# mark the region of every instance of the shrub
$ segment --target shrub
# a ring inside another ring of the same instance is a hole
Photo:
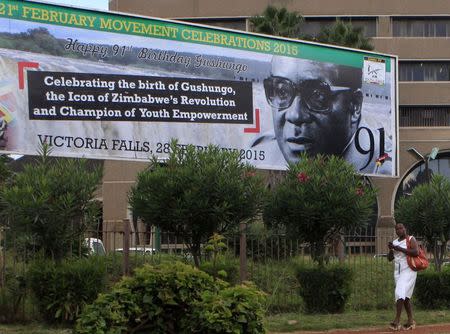
[[[200,269],[204,271],[210,275],[214,277],[219,277],[232,285],[236,285],[239,281],[239,260],[231,254],[225,254],[223,255],[218,255],[214,265],[213,261],[208,261],[204,262],[200,265]]]
[[[129,196],[129,201],[134,213],[146,223],[158,227],[167,232],[171,232],[177,237],[185,242],[197,268],[200,263],[201,247],[214,232],[221,233],[238,227],[241,221],[251,220],[259,214],[264,196],[265,190],[262,178],[257,175],[253,167],[241,160],[238,153],[225,150],[211,145],[203,150],[198,150],[193,146],[181,147],[174,139],[171,143],[169,158],[163,166],[154,155],[148,168],[138,174],[135,185],[131,190]]]
[[[407,226],[411,234],[422,236],[429,250],[433,252],[434,263],[436,271],[440,271],[446,256],[446,246],[450,238],[450,221],[448,218],[450,214],[450,208],[449,204],[450,196],[450,181],[446,176],[437,174],[432,177],[431,181],[417,186],[412,191],[411,196],[403,196],[397,203],[395,211],[395,219],[397,223],[402,223]]]
[[[418,274],[415,289],[415,295],[420,306],[426,309],[450,308],[450,270],[446,269],[441,272],[431,271],[433,270],[427,270]]]
[[[173,263],[177,261],[185,262],[181,255],[175,254],[159,253],[153,254],[149,254],[129,253],[129,268],[132,276],[136,269],[141,267],[145,264],[154,265],[158,265],[162,263]],[[108,286],[111,286],[118,282],[122,279],[123,273],[124,254],[119,252],[111,252],[102,258],[105,263],[105,265],[107,272],[108,282]]]
[[[351,269],[347,267],[337,265],[328,267],[318,266],[299,266],[296,271],[296,276],[300,286],[300,294],[304,301],[305,309],[306,313],[340,313],[344,311],[345,305],[350,295],[353,276]]]
[[[90,303],[97,298],[98,293],[105,289],[106,283],[106,270],[101,258],[95,257],[90,258],[76,259],[69,259],[59,264],[49,261],[39,261],[32,264],[27,274],[27,278],[30,286],[36,298],[36,302],[40,312],[48,323],[58,322],[71,322],[75,321],[84,306]]]
[[[253,285],[241,285],[223,289],[217,293],[206,291],[202,294],[202,299],[194,305],[194,311],[190,322],[190,333],[220,334],[225,333],[243,333],[250,334],[265,333],[262,321],[263,317],[263,306],[265,298],[264,294],[256,289]]]
[[[157,333],[174,333],[181,332],[185,315],[191,312],[191,303],[200,299],[201,291],[212,291],[217,287],[212,277],[201,271],[180,263],[172,265],[164,263],[157,266],[145,265],[141,268],[136,268],[134,277],[125,277],[119,283],[115,285],[110,293],[100,295],[94,303],[86,308],[76,325],[76,333],[114,333],[123,330],[127,332],[136,332],[144,329],[148,332]]]
[[[23,238],[22,248],[26,246],[30,247],[28,251],[41,252],[46,258],[61,260],[69,255],[73,248],[75,240],[81,240],[86,230],[95,220],[100,208],[97,202],[93,200],[97,189],[102,177],[102,167],[98,164],[88,163],[87,159],[68,159],[64,158],[50,159],[51,147],[47,144],[43,144],[40,149],[40,157],[33,164],[25,164],[23,170],[15,173],[6,186],[0,188],[2,203],[2,211],[3,221],[8,222],[8,226],[13,233]]]
[[[10,271],[6,271],[5,276],[5,283],[2,287],[0,284],[0,323],[6,323],[13,322],[18,320],[19,308],[22,304],[25,298],[26,294],[26,286],[24,277],[20,275],[13,275]]]
[[[302,154],[296,164],[289,164],[286,176],[271,193],[264,209],[263,219],[269,228],[275,228],[286,232],[287,237],[310,244],[311,258],[319,264],[327,263],[329,259],[325,252],[327,243],[340,238],[343,232],[365,226],[373,213],[373,205],[375,201],[375,192],[355,170],[353,166],[340,157],[318,155],[312,158]]]
[[[209,275],[191,266],[178,262],[174,264],[164,263],[155,266],[145,265],[141,268],[136,269],[134,277],[125,277],[119,283],[115,285],[110,293],[101,294],[93,304],[85,308],[75,327],[75,333],[81,334],[102,333],[190,333],[194,330],[199,333],[212,333],[219,328],[223,331],[228,329],[219,326],[226,323],[239,322],[228,328],[241,328],[248,330],[241,333],[260,333],[256,330],[261,327],[261,311],[259,300],[260,293],[252,287],[228,288],[226,283],[220,280],[215,280]]]

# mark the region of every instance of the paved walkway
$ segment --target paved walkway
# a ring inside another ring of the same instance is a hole
[[[351,334],[374,333],[395,333],[387,327],[385,328],[368,328],[364,329],[344,330],[317,331],[304,331],[290,332],[290,334],[312,334],[325,333],[332,334],[330,333],[337,334]],[[416,329],[408,331],[399,331],[404,333],[419,334],[430,334],[439,333],[441,334],[446,333],[450,334],[450,322],[449,324],[427,325],[417,326]],[[270,332],[273,334],[282,334],[280,333]]]

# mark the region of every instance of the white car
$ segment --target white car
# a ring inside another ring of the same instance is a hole
[[[97,238],[85,238],[85,244],[87,245],[89,253],[89,255],[105,255],[106,253],[105,248],[103,244],[102,240],[101,240]]]
[[[150,247],[142,246],[133,246],[129,248],[129,252],[130,254],[134,254],[151,255],[156,253],[156,249]],[[115,252],[123,253],[124,252],[123,248],[119,248],[115,249]]]

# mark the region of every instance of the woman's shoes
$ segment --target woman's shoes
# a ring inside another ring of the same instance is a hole
[[[389,326],[390,329],[394,331],[398,331],[402,329],[402,326],[400,324],[393,322],[391,322]]]
[[[414,321],[411,322],[413,323],[408,323],[403,326],[403,330],[412,330],[416,328],[416,322]]]

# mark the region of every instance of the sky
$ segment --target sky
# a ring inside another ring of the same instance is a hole
[[[68,5],[78,7],[93,9],[102,10],[108,10],[108,6],[109,0],[37,0],[35,1],[42,2],[43,2],[55,4]]]

